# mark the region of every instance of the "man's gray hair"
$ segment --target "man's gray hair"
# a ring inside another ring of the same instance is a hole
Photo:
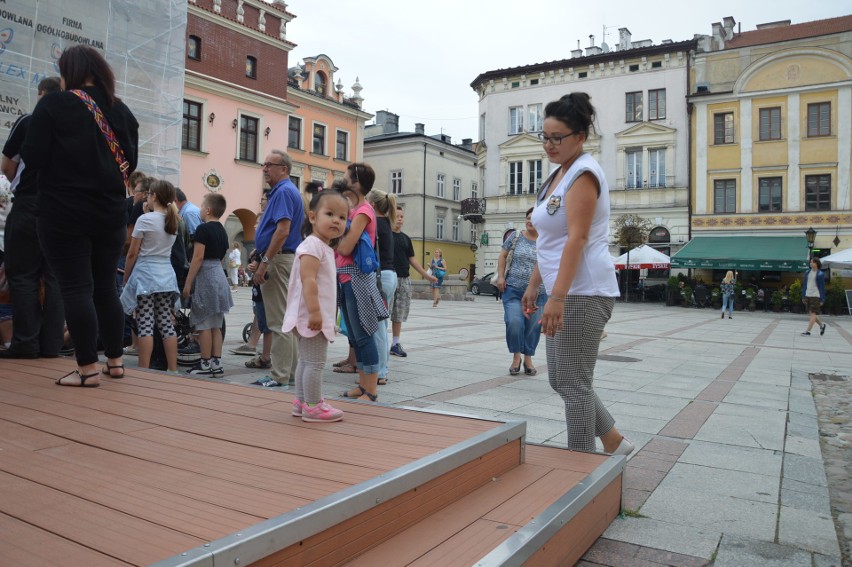
[[[281,159],[281,164],[287,167],[288,171],[292,170],[292,162],[290,156],[286,152],[277,149],[273,149],[270,153],[279,156]]]

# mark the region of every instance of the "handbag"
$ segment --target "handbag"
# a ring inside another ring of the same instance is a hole
[[[520,235],[520,231],[515,231],[512,244],[507,255],[506,266],[504,274],[504,279],[508,274],[510,269],[514,254]],[[495,271],[495,273],[490,280],[491,285],[496,285],[498,279],[498,275]]]
[[[366,230],[363,230],[353,252],[353,257],[354,263],[358,270],[365,274],[374,273],[379,269],[378,257]],[[351,221],[347,221],[347,231],[351,225]]]
[[[92,114],[95,121],[103,134],[121,173],[126,185],[128,179],[130,166],[114,132],[101,111],[93,99],[84,91],[75,89],[70,91],[78,97],[86,106]]]

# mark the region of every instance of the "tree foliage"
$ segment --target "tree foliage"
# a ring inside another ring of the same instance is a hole
[[[650,231],[652,227],[650,221],[638,215],[632,213],[628,213],[617,218],[614,223],[614,235],[618,244],[623,247],[632,248],[646,243]]]

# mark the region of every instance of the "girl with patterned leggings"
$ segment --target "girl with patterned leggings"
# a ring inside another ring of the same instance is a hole
[[[158,180],[151,185],[146,204],[147,212],[138,219],[134,228],[125,266],[124,287],[121,297],[122,305],[126,313],[134,315],[137,324],[139,368],[149,368],[153,345],[153,333],[155,324],[161,333],[169,373],[177,373],[177,338],[173,323],[174,308],[179,295],[176,276],[170,261],[170,257],[178,226],[178,212],[175,204],[175,187],[167,181]]]

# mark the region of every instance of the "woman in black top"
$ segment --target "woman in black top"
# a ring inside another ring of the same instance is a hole
[[[126,235],[127,216],[124,177],[93,113],[79,96],[70,91],[77,89],[90,96],[113,131],[127,163],[126,174],[133,172],[137,165],[138,124],[132,113],[115,95],[114,75],[105,59],[94,48],[78,45],[66,49],[58,61],[64,91],[44,96],[33,111],[31,124],[20,154],[28,167],[38,171],[38,233],[43,251],[59,282],[65,307],[66,323],[75,347],[78,369],[56,381],[60,386],[99,386],[97,341],[100,336],[108,360],[102,373],[116,379],[123,377],[122,346],[124,319],[116,288],[115,274]]]

